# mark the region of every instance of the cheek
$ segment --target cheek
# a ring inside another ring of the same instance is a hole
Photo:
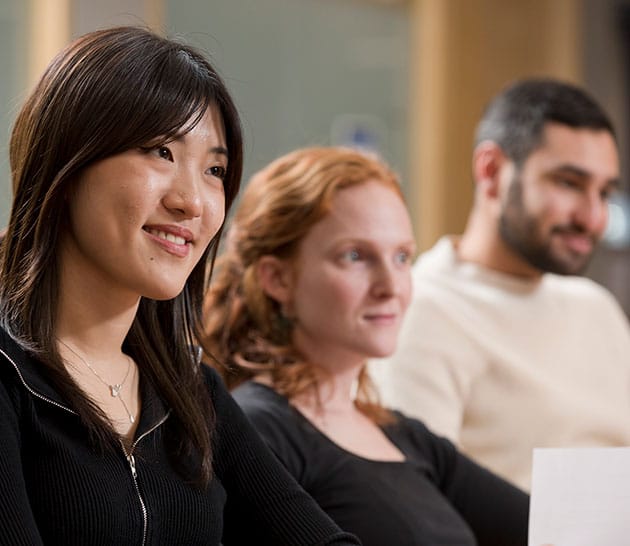
[[[403,311],[406,311],[410,303],[412,296],[413,290],[413,286],[410,273],[409,272],[399,281],[400,291],[400,298]]]
[[[225,216],[225,199],[222,193],[216,192],[218,193],[205,199],[202,216],[202,236],[206,238],[208,243],[213,238],[223,223]]]
[[[368,291],[360,278],[355,278],[353,283],[349,278],[329,278],[318,291],[322,301],[327,307],[336,309],[338,313],[342,315],[355,310],[363,301]]]
[[[307,265],[302,271],[309,271],[308,275],[301,274],[294,290],[294,312],[299,316],[319,316],[323,314],[330,316],[329,321],[334,317],[342,316],[358,300],[352,291],[357,292],[355,288],[321,270],[314,268],[309,269]]]
[[[570,190],[558,187],[546,187],[544,191],[534,192],[530,195],[525,195],[530,199],[526,199],[525,203],[528,207],[530,213],[552,223],[566,220],[566,217],[571,215],[578,203],[575,193]]]
[[[572,211],[570,200],[550,200],[542,210],[538,215],[540,222],[545,228],[550,229],[556,226],[564,225],[571,221]]]

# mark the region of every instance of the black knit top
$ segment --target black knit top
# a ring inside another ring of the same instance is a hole
[[[186,483],[169,463],[165,447],[169,412],[151,386],[141,380],[142,409],[132,449],[127,454],[122,447],[101,453],[92,447],[81,421],[40,374],[41,366],[0,329],[0,544],[13,546],[49,544],[78,545],[248,545],[337,545],[360,544],[353,537],[342,532],[303,491],[271,454],[225,389],[217,375],[209,369],[205,371],[207,386],[218,419],[213,438],[215,475],[208,487],[202,490]]]
[[[340,526],[355,534],[367,546],[523,546],[527,545],[528,495],[479,466],[458,451],[451,442],[430,432],[421,422],[396,412],[397,422],[381,428],[385,435],[406,457],[400,462],[372,460],[348,452],[322,433],[283,397],[267,386],[248,381],[234,391],[234,397],[277,455],[304,488]]]

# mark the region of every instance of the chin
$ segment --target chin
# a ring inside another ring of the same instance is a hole
[[[158,301],[165,301],[170,300],[178,296],[183,291],[184,285],[178,287],[168,288],[163,287],[159,289],[148,291],[142,297]]]
[[[390,356],[395,352],[396,346],[379,347],[374,347],[368,356],[368,358],[386,358]]]

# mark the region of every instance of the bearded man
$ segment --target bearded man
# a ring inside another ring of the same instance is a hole
[[[600,106],[582,89],[552,79],[528,79],[510,85],[491,101],[477,127],[472,167],[476,195],[464,234],[444,237],[414,264],[414,297],[402,330],[398,350],[393,357],[372,367],[386,403],[422,420],[487,467],[526,490],[530,488],[532,448],[630,445],[630,333],[625,313],[607,290],[587,278],[580,277],[605,229],[609,196],[618,187],[619,161],[614,127]]]

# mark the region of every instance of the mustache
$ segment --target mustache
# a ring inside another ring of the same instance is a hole
[[[574,235],[579,235],[588,237],[593,244],[597,243],[599,237],[594,234],[579,224],[572,223],[570,224],[560,225],[554,226],[551,230],[551,234]]]

